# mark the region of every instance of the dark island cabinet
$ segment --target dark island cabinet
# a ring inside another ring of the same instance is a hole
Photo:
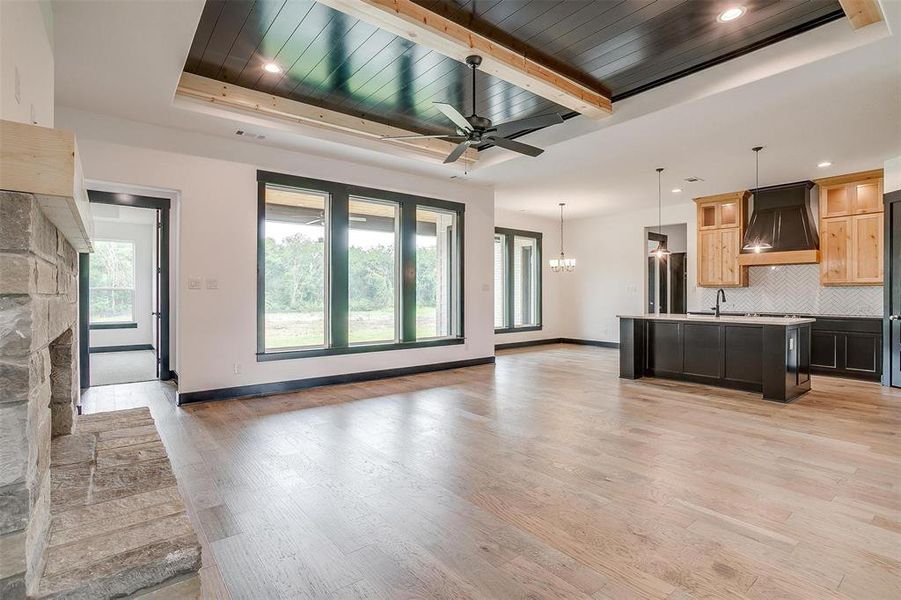
[[[826,317],[818,317],[812,325],[810,371],[816,374],[833,375],[879,381],[882,373],[882,319]]]

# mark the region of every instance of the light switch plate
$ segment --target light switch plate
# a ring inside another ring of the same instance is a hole
[[[213,290],[218,289],[218,279],[212,278],[207,278],[206,281],[206,288],[210,290]]]
[[[188,289],[201,289],[201,279],[199,278],[188,278]]]

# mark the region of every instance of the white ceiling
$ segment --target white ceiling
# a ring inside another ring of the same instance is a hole
[[[558,201],[566,201],[569,216],[607,214],[656,204],[656,166],[664,166],[664,202],[672,202],[754,186],[752,145],[767,146],[761,154],[761,185],[765,185],[879,167],[886,158],[901,155],[901,50],[898,36],[888,36],[886,25],[875,25],[853,33],[844,19],[614,105],[614,117],[597,123],[580,117],[528,137],[528,141],[548,149],[537,159],[518,158],[497,148],[486,152],[468,179],[495,186],[498,207],[556,217]],[[56,104],[143,122],[233,138],[235,129],[249,129],[267,135],[263,141],[245,141],[443,178],[463,175],[463,167],[427,163],[380,143],[295,125],[273,125],[251,118],[173,104],[174,91],[203,6],[203,0],[183,0],[179,2],[70,0],[54,2]],[[891,24],[898,23],[901,3],[886,3]],[[688,176],[700,176],[707,181],[690,185],[681,180]],[[831,159],[834,167],[819,170],[815,163]],[[677,196],[668,190],[677,186],[685,190]]]

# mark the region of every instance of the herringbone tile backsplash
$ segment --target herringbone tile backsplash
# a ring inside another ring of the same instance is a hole
[[[883,286],[837,287],[822,287],[819,282],[819,265],[787,265],[772,267],[751,267],[750,272],[750,285],[746,288],[726,289],[727,302],[722,306],[725,312],[755,312],[792,313],[826,315],[872,316],[883,316]],[[716,303],[716,289],[704,288],[702,295],[704,308],[712,306]]]

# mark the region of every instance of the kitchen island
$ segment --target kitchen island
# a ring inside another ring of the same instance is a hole
[[[637,379],[647,376],[675,379],[762,393],[765,399],[786,402],[791,401],[810,390],[810,347],[812,318],[749,316],[725,316],[670,314],[620,315],[620,378]]]

